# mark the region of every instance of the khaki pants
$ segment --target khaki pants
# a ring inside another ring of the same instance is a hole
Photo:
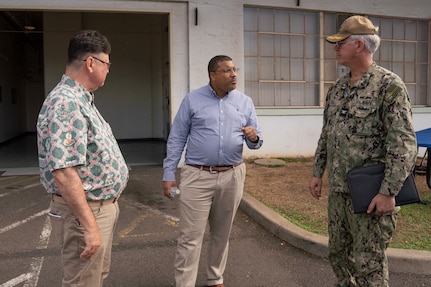
[[[223,275],[227,261],[229,240],[232,224],[242,197],[246,170],[245,164],[241,164],[225,172],[212,173],[186,165],[181,170],[181,177],[179,202],[180,214],[180,230],[175,261],[175,278],[177,287],[194,287],[196,280],[201,249],[207,221],[210,227],[210,236],[208,250],[208,256],[206,261],[207,285],[214,285],[223,283]]]
[[[101,205],[91,204],[90,206],[96,219],[101,237],[102,243],[95,257],[89,260],[80,258],[80,254],[84,250],[85,244],[83,236],[84,229],[80,224],[67,205],[55,201],[51,201],[51,212],[55,216],[50,216],[53,229],[53,232],[58,232],[61,239],[60,243],[62,250],[61,255],[63,267],[63,287],[74,287],[79,286],[98,287],[103,285],[103,280],[108,277],[111,259],[111,253],[113,234],[119,215],[119,211],[118,202]]]

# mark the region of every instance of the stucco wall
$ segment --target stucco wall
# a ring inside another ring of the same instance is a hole
[[[3,0],[0,5],[1,9],[41,9],[97,11],[141,11],[169,13],[170,29],[170,36],[171,97],[171,117],[175,115],[184,96],[188,92],[208,83],[208,77],[206,70],[209,59],[217,54],[226,54],[231,56],[238,67],[244,67],[243,10],[243,5],[253,5],[271,7],[306,9],[316,11],[327,11],[370,14],[379,16],[430,19],[431,15],[429,0],[410,0],[407,6],[405,0],[322,0],[318,1],[278,0],[229,0],[161,1],[154,2],[148,1],[118,1],[96,0],[91,1],[71,0],[66,1],[44,0],[34,0],[30,3],[25,0]],[[314,153],[322,122],[322,109],[314,109],[294,110],[288,109],[258,109],[258,114],[264,135],[264,145],[260,150],[250,151],[245,148],[245,156],[308,156]],[[431,126],[431,108],[414,108],[414,124],[417,131]],[[238,89],[244,90],[244,80],[240,73]],[[195,11],[196,7],[198,12],[198,21],[196,26],[195,19]]]

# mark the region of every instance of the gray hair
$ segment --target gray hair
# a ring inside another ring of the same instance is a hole
[[[365,48],[373,55],[378,48],[380,44],[380,38],[378,35],[374,34],[375,35],[353,35],[349,37],[350,39],[355,40],[363,40],[365,45]]]

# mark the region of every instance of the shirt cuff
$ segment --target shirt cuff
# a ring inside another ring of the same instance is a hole
[[[169,170],[164,170],[163,179],[163,181],[175,182],[176,181],[175,172],[173,172]]]

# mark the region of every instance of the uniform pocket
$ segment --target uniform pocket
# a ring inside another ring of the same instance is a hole
[[[380,125],[380,121],[377,109],[375,106],[371,106],[363,105],[364,106],[359,106],[352,108],[352,118],[354,122],[352,129],[353,133],[360,136],[370,136],[374,134],[378,131],[377,127]]]

